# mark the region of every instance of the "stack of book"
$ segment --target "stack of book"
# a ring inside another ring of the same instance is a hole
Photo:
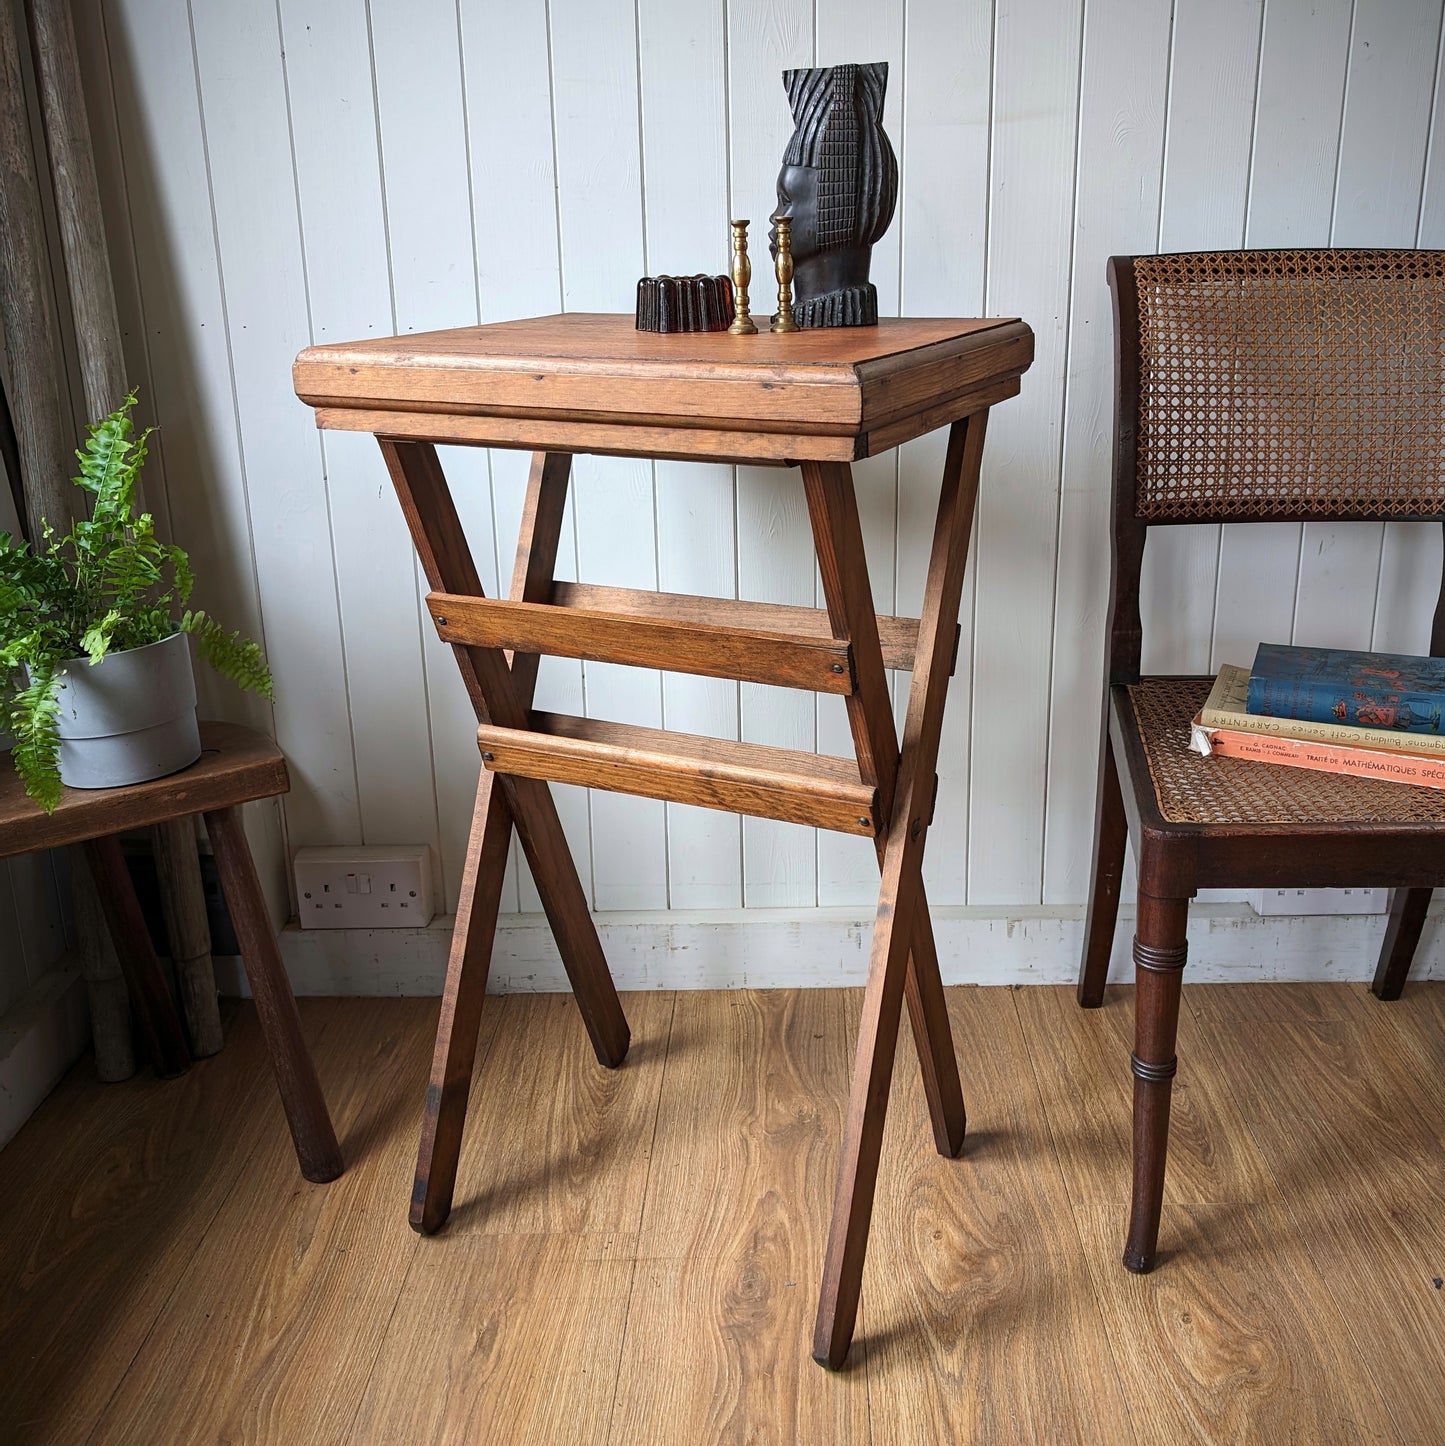
[[[1445,705],[1445,659],[1261,644],[1252,669],[1222,666],[1205,704],[1191,725],[1190,747],[1200,754],[1249,759],[1434,788],[1445,788],[1445,734],[1442,730],[1442,709]]]

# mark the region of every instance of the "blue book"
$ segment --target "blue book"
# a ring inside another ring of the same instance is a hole
[[[1442,733],[1442,709],[1445,705],[1445,659],[1263,643],[1259,647],[1249,679],[1247,710],[1248,714],[1435,735]]]

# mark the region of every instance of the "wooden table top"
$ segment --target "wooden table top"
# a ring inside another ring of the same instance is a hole
[[[806,459],[849,460],[878,452],[1015,393],[1033,355],[1032,329],[1017,319],[884,319],[875,327],[828,329],[739,337],[726,333],[667,335],[637,332],[630,314],[569,314],[307,348],[295,361],[297,396],[317,410],[318,426],[424,440],[532,448],[789,463]]]
[[[200,723],[202,756],[195,764],[172,775],[121,788],[86,790],[66,789],[54,813],[48,815],[26,795],[8,755],[0,755],[0,858],[67,844],[288,792],[289,782],[284,755],[268,736],[243,726],[219,722]]]

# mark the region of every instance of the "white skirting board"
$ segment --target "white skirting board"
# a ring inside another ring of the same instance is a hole
[[[855,909],[598,914],[599,934],[617,985],[623,989],[847,986],[865,982],[872,920]],[[1259,917],[1244,904],[1198,904],[1190,910],[1188,981],[1240,980],[1353,981],[1371,978],[1386,921],[1382,916]],[[944,983],[1063,984],[1075,979],[1082,934],[1082,909],[941,908],[932,911]],[[298,995],[435,995],[441,992],[452,920],[441,918],[423,930],[307,931],[289,926],[282,936],[283,954]],[[491,992],[550,992],[568,988],[547,920],[541,914],[504,916],[499,925],[489,980]],[[1411,978],[1445,978],[1445,931],[1432,910]],[[1110,979],[1128,980],[1132,911],[1123,908],[1117,933]],[[217,960],[218,982],[224,993],[246,993],[239,960]]]
[[[61,960],[0,1018],[0,1146],[7,1144],[88,1045],[91,1030],[79,963]]]

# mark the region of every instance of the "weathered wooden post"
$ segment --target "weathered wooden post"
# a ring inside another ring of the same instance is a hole
[[[69,0],[27,0],[30,36],[88,413],[93,419],[107,414],[120,405],[128,391],[121,336]],[[162,903],[193,1054],[200,1058],[216,1053],[223,1046],[194,823],[185,818],[160,825],[154,831]],[[137,506],[145,508],[144,496],[137,495]]]

